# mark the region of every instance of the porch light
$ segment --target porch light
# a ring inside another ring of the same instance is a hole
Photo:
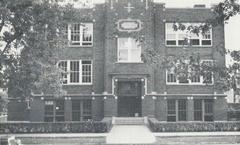
[[[95,97],[92,97],[92,100],[95,100]]]
[[[114,97],[117,101],[118,97],[117,96]]]
[[[144,96],[142,96],[141,98],[143,101],[144,97]]]
[[[158,98],[155,96],[153,96],[152,99],[155,100]]]
[[[104,100],[108,99],[106,98],[108,97],[104,96]]]

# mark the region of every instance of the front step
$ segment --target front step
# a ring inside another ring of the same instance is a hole
[[[143,117],[113,117],[112,124],[115,125],[145,125],[147,123],[147,119]]]

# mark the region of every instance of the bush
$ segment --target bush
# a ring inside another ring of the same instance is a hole
[[[7,133],[103,133],[108,132],[111,126],[110,122],[101,122],[87,121],[85,122],[65,122],[51,123],[47,123],[43,122],[39,123],[34,122],[28,123],[7,123],[9,122],[4,123],[0,123],[0,134]]]
[[[231,121],[207,122],[161,122],[155,119],[151,118],[149,120],[149,126],[153,132],[201,132],[226,131],[240,131],[240,122],[234,121],[236,122]]]

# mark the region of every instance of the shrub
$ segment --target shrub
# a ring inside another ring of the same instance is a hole
[[[236,122],[231,121],[207,122],[161,122],[155,119],[151,118],[149,120],[149,126],[153,132],[201,132],[220,131],[240,131],[240,122],[234,121]]]
[[[43,122],[39,123],[34,122],[28,123],[7,123],[9,122],[4,123],[0,123],[0,134],[7,133],[104,133],[109,131],[110,127],[111,127],[110,122],[100,122],[89,121],[85,122],[65,122],[51,123],[47,123]]]

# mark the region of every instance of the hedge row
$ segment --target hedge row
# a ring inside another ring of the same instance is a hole
[[[161,122],[155,119],[151,118],[149,120],[149,126],[153,132],[202,132],[225,131],[240,131],[240,122],[234,121],[236,122],[231,121],[217,122]]]
[[[96,122],[90,121],[88,122],[69,122],[49,123],[32,123],[34,122],[28,123],[7,123],[9,122],[4,123],[0,123],[0,134],[7,133],[103,133],[108,132],[111,126],[110,122]]]

